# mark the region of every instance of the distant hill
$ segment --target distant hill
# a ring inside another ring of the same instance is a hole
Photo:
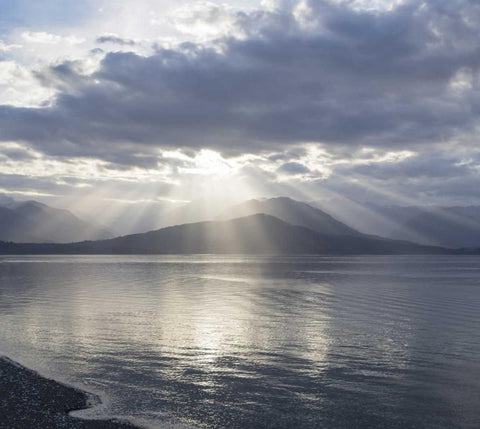
[[[384,207],[379,209],[380,213],[396,222],[398,226],[389,232],[388,236],[393,238],[402,237],[406,239],[412,239],[422,243],[436,245],[452,247],[480,247],[480,210],[475,207],[404,207],[400,209],[394,206]]]
[[[160,254],[337,254],[341,255],[354,254],[440,254],[453,253],[453,251],[445,248],[424,246],[404,241],[384,239],[378,237],[368,236],[359,233],[354,236],[323,234],[301,226],[295,226],[269,215],[258,214],[226,221],[211,221],[175,226],[141,234],[130,235],[102,241],[91,241],[69,244],[26,244],[0,243],[0,253],[7,254]]]
[[[75,216],[67,210],[56,209],[35,201],[16,202],[7,200],[4,204],[0,206],[0,240],[7,241],[38,243],[48,242],[61,243],[66,243],[84,240],[94,240],[111,238],[112,234],[110,232],[83,221]]]
[[[328,214],[321,210],[304,203],[285,197],[277,197],[279,198],[261,199],[259,200],[255,199],[230,207],[217,218],[222,219],[231,219],[261,213],[267,214],[275,217],[293,225],[302,226],[324,234],[355,236],[360,234],[358,231],[337,220]]]
[[[395,205],[385,206],[374,204],[361,204],[346,201],[340,204],[331,204],[326,206],[317,201],[319,207],[326,210],[332,215],[364,233],[374,234],[394,239],[403,239],[424,244],[458,248],[458,247],[475,248],[480,247],[480,207],[476,206],[456,207],[412,206],[401,206]]]

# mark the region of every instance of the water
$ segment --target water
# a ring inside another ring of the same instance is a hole
[[[103,395],[105,406],[91,410],[86,415],[126,417],[154,428],[182,424],[206,427],[251,428],[480,428],[480,257],[340,257],[98,256],[76,256],[16,257],[0,257],[0,351],[43,374]]]

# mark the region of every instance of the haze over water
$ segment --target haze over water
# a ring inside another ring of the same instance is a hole
[[[181,422],[205,427],[272,428],[480,428],[480,259],[476,257],[427,256],[403,257],[357,257],[79,256],[13,257],[0,257],[0,352],[46,375],[103,395],[106,404],[83,415],[126,417],[156,428]]]

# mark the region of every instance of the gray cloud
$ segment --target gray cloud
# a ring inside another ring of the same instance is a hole
[[[303,174],[309,173],[310,171],[306,166],[300,163],[296,162],[289,162],[281,165],[278,169],[278,171],[284,173],[292,175]]]
[[[426,178],[432,179],[434,178],[478,176],[479,172],[479,160],[470,160],[470,162],[465,162],[461,157],[442,154],[419,154],[421,155],[411,157],[399,162],[382,162],[368,163],[357,165],[344,165],[336,168],[335,173],[352,176],[361,176],[383,180],[400,180]]]
[[[34,159],[34,156],[27,150],[23,148],[1,148],[0,146],[0,158],[3,157],[7,158],[13,161],[22,161]]]
[[[425,152],[398,162],[380,162],[357,165],[339,165],[334,167],[331,175],[325,180],[319,180],[306,184],[305,188],[310,195],[340,198],[346,198],[364,203],[369,202],[381,204],[422,205],[434,204],[439,205],[478,205],[480,200],[480,189],[478,185],[480,178],[480,158],[477,154],[467,159],[455,154],[433,154]]]
[[[56,175],[41,177],[35,177],[19,174],[0,174],[1,182],[0,189],[10,192],[29,193],[49,194],[65,198],[70,197],[80,199],[88,197],[93,193],[98,193],[104,198],[130,199],[135,200],[161,198],[169,194],[175,187],[168,183],[158,181],[154,182],[144,183],[113,178],[107,179],[81,179],[69,176],[69,177]]]
[[[309,1],[310,12],[300,20],[295,18],[292,7],[271,11],[242,12],[235,15],[237,29],[241,30],[245,38],[224,37],[209,45],[186,43],[175,49],[159,49],[151,56],[119,52],[107,54],[97,72],[86,77],[69,62],[53,68],[43,77],[45,84],[58,86],[60,91],[53,106],[35,109],[0,106],[0,139],[23,141],[50,155],[98,157],[117,164],[153,166],[157,158],[155,147],[192,148],[210,147],[228,154],[274,151],[306,141],[321,142],[333,148],[340,146],[369,146],[404,148],[445,141],[473,132],[478,125],[480,52],[478,30],[480,23],[480,8],[475,2],[464,0],[408,2],[391,11],[356,11],[345,2]],[[119,43],[105,35],[98,41]]]
[[[96,42],[100,44],[110,43],[122,46],[132,46],[137,45],[135,41],[131,39],[126,39],[113,34],[108,34],[100,36],[96,40]]]

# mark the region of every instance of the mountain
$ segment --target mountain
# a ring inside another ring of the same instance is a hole
[[[400,210],[396,206],[380,208],[379,212],[396,222],[398,226],[388,233],[389,237],[396,238],[401,236],[406,239],[409,239],[428,244],[452,247],[480,247],[480,213],[477,208],[471,207],[405,207]],[[401,215],[397,214],[401,211]]]
[[[0,240],[7,241],[37,243],[47,242],[64,243],[74,242],[82,240],[93,240],[104,239],[112,237],[111,233],[105,230],[83,221],[66,210],[56,209],[35,201],[27,201],[23,202],[7,201],[8,202],[0,207]]]
[[[30,244],[0,243],[0,253],[7,254],[343,254],[437,254],[456,253],[452,249],[424,246],[404,241],[386,239],[358,234],[352,236],[342,235],[323,234],[301,226],[292,225],[275,217],[263,214],[257,214],[227,221],[211,221],[180,225],[140,234],[129,235],[108,240],[83,242],[70,244]]]
[[[275,217],[293,225],[302,226],[323,234],[335,235],[354,236],[359,235],[359,232],[334,218],[320,209],[311,206],[305,203],[301,202],[285,197],[279,197],[267,199],[254,199],[231,207],[220,215],[218,219],[231,219],[261,213],[267,214]]]
[[[325,205],[320,202],[314,203],[340,220],[345,222],[363,233],[375,234],[394,239],[403,239],[423,244],[457,248],[461,247],[470,248],[480,248],[480,207],[476,206],[459,207],[409,206],[390,205],[386,206],[374,204],[362,204],[351,201],[343,201],[338,204]]]

